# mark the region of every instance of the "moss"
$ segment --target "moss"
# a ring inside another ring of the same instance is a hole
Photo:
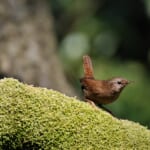
[[[6,79],[0,80],[0,149],[5,149],[9,150],[18,149],[36,149],[55,150],[61,149],[72,150],[76,149],[80,150],[97,150],[102,149],[109,150],[118,149],[125,150],[136,149],[143,150],[150,149],[150,131],[144,127],[136,123],[130,121],[124,120],[119,120],[113,117],[107,113],[101,110],[96,110],[87,104],[79,101],[74,98],[68,97],[58,92],[44,88],[39,88],[26,85],[14,79]]]

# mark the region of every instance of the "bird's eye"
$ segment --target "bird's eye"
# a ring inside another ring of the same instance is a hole
[[[117,84],[121,84],[121,81],[118,81]]]

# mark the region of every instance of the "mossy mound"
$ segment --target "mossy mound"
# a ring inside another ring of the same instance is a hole
[[[120,150],[128,150],[133,149],[146,150],[150,149],[150,131],[144,127],[136,123],[130,121],[124,120],[119,120],[113,117],[107,113],[101,110],[95,110],[89,105],[83,102],[81,102],[73,98],[68,97],[60,93],[55,91],[42,88],[38,88],[23,84],[14,79],[9,79],[5,78],[7,79],[0,80],[0,149],[14,150],[15,149],[27,149],[62,150],[60,149],[67,150],[74,150],[78,149],[85,150],[102,150],[100,149],[109,150],[117,149]]]

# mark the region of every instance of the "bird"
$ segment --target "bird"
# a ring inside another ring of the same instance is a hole
[[[120,77],[116,77],[105,80],[99,80],[95,79],[94,74],[92,63],[90,56],[86,55],[84,55],[83,58],[83,62],[84,78],[83,76],[80,80],[81,88],[82,89],[85,101],[87,102],[94,107],[97,108],[98,106],[111,113],[111,111],[110,111],[103,106],[104,105],[109,104],[117,100],[117,99],[122,91],[131,81],[128,81],[127,79]]]

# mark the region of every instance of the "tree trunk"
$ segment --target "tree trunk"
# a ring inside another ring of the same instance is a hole
[[[35,85],[36,86],[41,86],[55,89],[70,95],[74,94],[72,87],[68,84],[61,66],[61,63],[58,58],[56,48],[57,50],[57,44],[52,23],[53,19],[47,6],[46,1],[42,0],[1,0],[0,5],[0,29],[1,27],[0,34],[0,72],[8,75],[9,76],[16,76],[26,83]]]

